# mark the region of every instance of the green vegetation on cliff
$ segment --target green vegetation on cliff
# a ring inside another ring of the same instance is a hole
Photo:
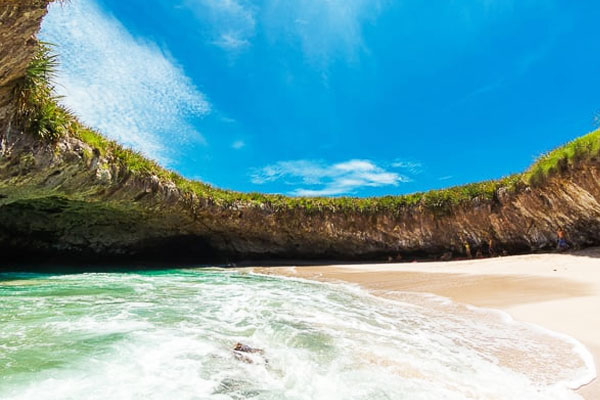
[[[72,135],[91,147],[97,155],[126,167],[131,173],[156,177],[165,182],[172,182],[184,193],[192,193],[201,198],[223,207],[242,204],[276,210],[300,210],[311,213],[327,210],[344,213],[363,213],[372,214],[385,212],[394,214],[408,208],[424,208],[443,213],[463,204],[471,204],[474,200],[489,201],[496,199],[501,189],[506,192],[516,192],[529,185],[541,185],[547,177],[581,161],[597,157],[600,152],[600,129],[575,140],[541,157],[524,174],[515,174],[501,179],[469,184],[445,189],[399,196],[389,196],[366,198],[340,197],[293,197],[256,193],[244,193],[218,189],[203,183],[186,179],[175,172],[167,170],[135,151],[126,148],[79,123],[71,113],[59,104],[59,99],[55,94],[52,82],[57,62],[48,45],[41,43],[22,81],[17,88],[19,114],[27,131],[37,135],[43,140],[54,142],[64,135]]]
[[[59,105],[52,82],[58,62],[56,55],[51,53],[50,45],[44,43],[40,43],[26,71],[25,75],[17,85],[15,89],[15,94],[17,102],[17,111],[26,131],[34,133],[44,140],[56,140],[67,133],[74,119],[72,115],[63,107]]]
[[[540,157],[524,174],[524,179],[529,183],[533,185],[541,185],[549,177],[566,169],[570,166],[575,165],[584,161],[589,161],[596,158],[600,155],[600,129],[599,129],[588,134],[578,138]]]

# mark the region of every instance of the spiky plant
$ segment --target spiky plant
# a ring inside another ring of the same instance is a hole
[[[52,82],[58,66],[58,58],[52,51],[49,44],[40,42],[21,82],[15,89],[18,107],[17,111],[26,131],[33,133],[46,140],[55,140],[67,133],[72,117],[68,111],[58,103],[59,98],[56,94]]]

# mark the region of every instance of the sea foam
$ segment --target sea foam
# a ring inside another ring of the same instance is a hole
[[[393,300],[378,298],[352,285],[319,283],[226,270],[198,269],[137,273],[111,273],[68,275],[0,275],[0,398],[5,399],[319,399],[579,399],[571,389],[591,379],[595,373],[589,353],[576,341],[511,319],[505,314],[464,306],[431,296],[401,293]],[[264,355],[254,354],[247,361],[235,356],[232,349],[237,341],[264,350]],[[35,285],[24,283],[35,279]]]

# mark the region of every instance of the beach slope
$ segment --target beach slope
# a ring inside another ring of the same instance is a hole
[[[263,272],[326,281],[340,281],[358,284],[377,295],[392,297],[399,291],[431,293],[449,298],[457,302],[503,310],[518,320],[528,322],[576,338],[594,354],[596,366],[600,365],[600,247],[566,254],[541,254],[448,262],[384,264],[366,264],[300,267],[280,267],[259,270]],[[587,400],[600,399],[600,383],[598,379],[579,389],[578,393]]]

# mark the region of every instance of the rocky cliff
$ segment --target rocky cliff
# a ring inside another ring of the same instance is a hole
[[[217,190],[199,192],[175,175],[162,170],[133,168],[120,157],[118,147],[105,148],[77,133],[75,121],[70,132],[53,141],[44,140],[27,129],[16,113],[15,89],[25,74],[36,47],[35,34],[44,15],[47,0],[0,1],[0,250],[4,255],[23,260],[34,256],[85,257],[96,260],[105,257],[204,261],[246,259],[385,259],[390,256],[417,257],[462,256],[468,242],[474,255],[478,249],[485,250],[489,239],[493,239],[496,250],[511,253],[536,251],[553,248],[556,242],[556,230],[562,227],[572,245],[583,246],[600,244],[600,163],[596,155],[574,162],[567,160],[548,178],[534,186],[520,178],[517,184],[496,183],[489,195],[473,193],[458,201],[449,202],[434,192],[406,201],[402,199],[291,199],[228,193],[228,201],[221,201],[210,193],[222,193]],[[428,200],[442,198],[439,204]]]

